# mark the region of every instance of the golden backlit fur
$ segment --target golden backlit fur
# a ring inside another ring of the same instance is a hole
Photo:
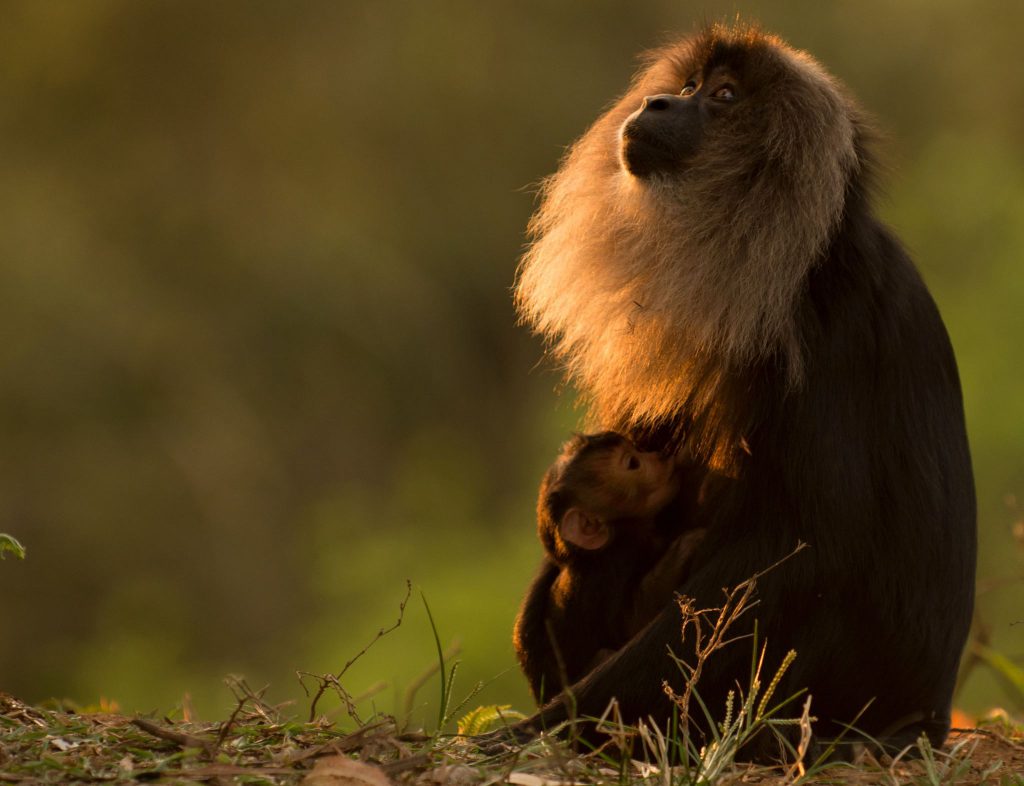
[[[784,364],[791,386],[800,385],[804,362],[800,340],[794,330],[794,312],[810,269],[820,258],[842,213],[846,185],[858,159],[854,149],[860,114],[840,88],[811,57],[752,29],[715,27],[653,54],[626,94],[573,145],[557,173],[544,183],[540,206],[530,224],[531,243],[518,272],[515,303],[523,320],[548,340],[550,350],[590,405],[594,428],[648,429],[687,412],[714,424],[718,387],[732,369],[766,361]],[[740,43],[752,75],[744,101],[703,143],[695,157],[678,176],[639,180],[620,163],[620,128],[647,95],[677,94],[710,57]],[[743,434],[707,433],[691,446],[711,459],[725,438],[737,445]]]

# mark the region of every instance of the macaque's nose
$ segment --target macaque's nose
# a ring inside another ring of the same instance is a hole
[[[660,95],[648,96],[643,99],[641,110],[647,111],[663,111],[672,109],[678,104],[685,103],[680,96],[668,94],[658,94]]]

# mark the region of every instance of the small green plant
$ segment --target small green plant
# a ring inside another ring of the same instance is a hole
[[[974,769],[972,758],[978,743],[977,739],[965,738],[954,744],[948,752],[935,749],[927,738],[923,734],[914,746],[920,758],[916,768],[921,771],[911,782],[917,786],[944,786],[961,783],[973,773]],[[999,761],[989,766],[978,778],[978,783],[987,783],[990,776],[1001,768],[1003,762]],[[894,786],[907,781],[898,778],[895,771],[903,755],[895,758],[889,770]],[[904,753],[911,752],[909,747]]]
[[[436,624],[424,594],[421,591],[421,598],[429,620],[436,647],[438,658],[440,682],[440,703],[438,711],[438,731],[442,729],[446,720],[451,699],[451,689],[459,663],[458,661],[453,661],[450,672],[446,671],[446,662],[445,655]]]
[[[523,720],[528,716],[511,708],[509,704],[480,706],[463,716],[458,722],[458,734],[465,736],[480,735],[514,721]]]
[[[428,675],[436,671],[440,676],[440,705],[438,713],[438,724],[433,736],[434,741],[439,739],[452,721],[485,686],[482,681],[476,683],[462,700],[452,706],[454,683],[459,664],[459,660],[452,660],[459,651],[459,646],[455,643],[446,654],[442,646],[439,632],[425,597],[421,592],[421,596],[429,620],[437,651],[438,661],[436,667],[428,671]],[[458,723],[459,734],[467,718],[472,722],[482,723],[486,720],[518,719],[525,717],[520,713],[507,709],[509,705],[493,705],[489,707],[480,707],[463,717]],[[411,708],[411,701],[407,701],[407,708]],[[474,714],[478,714],[474,722],[473,718]],[[447,668],[450,661],[451,667]]]
[[[724,719],[718,722],[698,693],[699,681],[706,662],[719,650],[737,640],[731,629],[754,605],[758,579],[806,547],[801,542],[791,554],[732,589],[726,590],[723,605],[717,609],[697,609],[690,598],[679,598],[683,636],[691,640],[695,655],[694,661],[689,663],[673,655],[673,659],[684,676],[684,689],[679,695],[666,683],[662,686],[678,710],[678,721],[674,746],[688,774],[692,773],[695,783],[713,782],[733,766],[740,751],[762,735],[775,737],[791,764],[791,775],[805,775],[804,760],[811,738],[810,696],[806,699],[799,717],[783,717],[783,710],[794,702],[802,691],[771,704],[781,680],[797,656],[795,650],[789,650],[762,691],[766,646],[758,647],[756,622],[752,638],[752,661],[746,694],[731,690],[727,695]],[[699,708],[704,720],[703,727],[709,730],[710,738],[699,748],[691,735],[690,722],[694,705]],[[794,727],[799,731],[796,735],[790,733]]]
[[[0,559],[5,559],[7,553],[12,553],[17,559],[24,559],[26,554],[26,550],[22,544],[12,536],[5,533],[0,533]]]
[[[656,724],[643,722],[634,728],[624,725],[613,702],[597,722],[597,728],[612,740],[613,748],[628,758],[643,757],[667,786],[694,786],[717,783],[735,769],[743,751],[775,741],[781,758],[786,762],[785,782],[804,780],[824,767],[831,748],[811,764],[806,761],[812,738],[811,696],[806,697],[799,712],[789,712],[803,691],[779,698],[776,691],[798,654],[790,649],[769,679],[764,678],[767,647],[758,645],[756,623],[751,637],[752,661],[746,689],[728,692],[723,716],[713,712],[699,695],[699,681],[707,662],[717,651],[745,637],[734,634],[733,627],[755,604],[757,580],[768,571],[763,571],[726,592],[720,608],[698,609],[690,598],[679,598],[684,639],[695,654],[691,662],[672,656],[684,678],[681,692],[676,692],[667,682],[662,686],[675,708],[674,716],[667,729]],[[697,712],[703,717],[697,724],[691,714]],[[805,548],[801,543],[790,556]],[[699,726],[701,735],[692,727]]]

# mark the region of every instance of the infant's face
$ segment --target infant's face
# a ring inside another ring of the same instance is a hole
[[[621,443],[616,444],[589,458],[593,462],[594,474],[599,480],[590,491],[592,509],[603,515],[605,519],[638,517],[643,518],[654,516],[670,502],[676,491],[674,460],[658,453],[638,451],[629,441],[623,439]]]

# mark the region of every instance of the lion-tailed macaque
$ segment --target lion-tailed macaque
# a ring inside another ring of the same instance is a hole
[[[626,438],[613,432],[589,435],[577,435],[567,442],[541,483],[537,508],[537,530],[547,556],[523,603],[513,634],[517,653],[535,698],[542,703],[585,675],[654,618],[682,580],[703,531],[678,532],[698,491],[699,481],[680,460],[656,452],[641,452]]]
[[[850,93],[811,56],[754,27],[716,25],[653,53],[620,99],[570,148],[557,173],[546,181],[517,280],[516,303],[523,321],[545,338],[551,355],[589,407],[590,429],[621,432],[643,449],[691,455],[698,464],[731,479],[699,504],[686,526],[707,530],[696,558],[675,589],[705,610],[721,606],[724,588],[736,586],[791,554],[799,541],[810,545],[758,578],[756,606],[738,622],[732,639],[704,663],[696,690],[713,718],[725,712],[727,693],[748,682],[755,625],[767,670],[775,670],[791,648],[798,655],[777,686],[776,696],[809,695],[817,739],[865,734],[896,750],[925,734],[936,747],[947,737],[954,684],[973,609],[976,554],[975,492],[956,359],[937,308],[908,254],[872,207],[876,171],[871,124]],[[654,621],[570,688],[576,717],[600,716],[614,697],[625,722],[689,713],[691,733],[709,730],[701,708],[674,706],[662,685],[681,693],[684,676],[675,659],[694,662],[695,637],[682,638],[678,607],[668,600]],[[515,729],[520,737],[567,719],[571,703],[561,695]],[[948,206],[935,203],[936,223]]]

